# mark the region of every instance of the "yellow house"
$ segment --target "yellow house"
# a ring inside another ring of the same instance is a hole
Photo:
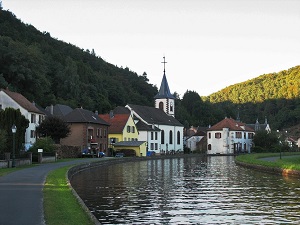
[[[123,149],[131,149],[135,150],[136,154],[136,156],[141,156],[142,152],[142,156],[146,156],[146,142],[145,144],[141,143],[138,142],[138,132],[136,126],[132,117],[130,113],[128,112],[129,113],[116,114],[112,111],[108,114],[102,114],[98,116],[110,124],[110,126],[108,130],[108,135],[110,147],[114,148],[114,150]],[[118,146],[121,144],[122,142],[122,146]]]

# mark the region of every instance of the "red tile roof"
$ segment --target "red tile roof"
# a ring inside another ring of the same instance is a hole
[[[246,124],[239,122],[231,118],[226,118],[224,119],[211,127],[211,128],[208,129],[208,131],[219,131],[223,129],[224,128],[229,128],[229,130],[234,131],[253,131],[253,132],[255,131],[251,128],[246,126]]]
[[[110,124],[109,131],[109,133],[122,133],[127,122],[129,118],[130,114],[115,114],[115,115],[111,117],[110,114],[100,114],[99,117],[104,120],[108,123]]]
[[[34,112],[40,114],[45,114],[39,110],[34,104],[25,98],[22,94],[15,92],[13,92],[7,89],[1,89],[1,91],[3,91],[5,93],[16,102],[22,107],[25,109],[30,112]]]

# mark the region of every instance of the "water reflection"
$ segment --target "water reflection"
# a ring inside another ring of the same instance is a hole
[[[262,173],[236,166],[233,157],[195,157],[188,158],[162,159],[119,164],[92,169],[81,173],[72,180],[73,186],[89,208],[102,224],[235,224],[300,224],[300,182],[296,179],[286,179],[280,176]]]

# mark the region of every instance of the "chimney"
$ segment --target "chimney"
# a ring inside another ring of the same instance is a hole
[[[99,115],[98,110],[96,110],[95,113],[97,116]]]
[[[114,114],[112,109],[109,114],[109,117],[110,119],[114,117]]]

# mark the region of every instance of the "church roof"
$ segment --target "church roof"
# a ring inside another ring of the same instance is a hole
[[[142,106],[138,105],[128,104],[127,106],[143,119],[145,121],[149,124],[167,125],[176,126],[183,126],[181,123],[172,116],[167,115],[163,110],[157,108],[146,106]]]
[[[153,98],[158,99],[163,99],[167,98],[168,99],[175,99],[175,97],[171,94],[168,83],[166,77],[165,73],[164,73],[160,88],[158,94]]]
[[[156,126],[148,125],[141,121],[138,121],[136,124],[137,129],[140,131],[159,131],[161,130],[157,127]]]

